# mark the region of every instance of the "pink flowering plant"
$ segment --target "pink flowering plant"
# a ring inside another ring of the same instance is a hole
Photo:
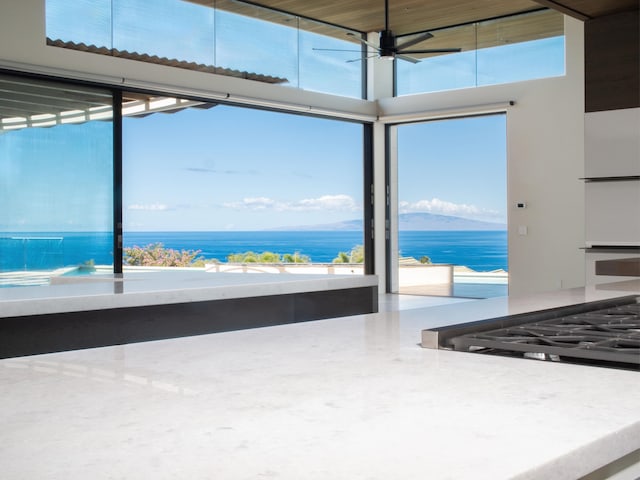
[[[197,257],[201,251],[199,250],[176,250],[167,248],[161,243],[156,243],[142,247],[136,246],[124,249],[124,261],[127,265],[136,266],[152,266],[175,267],[192,267],[198,261]]]
[[[131,266],[182,267],[204,267],[206,263],[219,263],[218,259],[206,259],[200,256],[201,250],[178,250],[167,248],[161,243],[153,243],[143,247],[137,246],[124,248],[124,264]],[[235,253],[227,255],[227,262],[232,263],[248,263],[271,264],[294,263],[310,263],[311,259],[307,255],[303,255],[298,252],[282,255],[268,251],[259,253],[249,251],[242,253]]]

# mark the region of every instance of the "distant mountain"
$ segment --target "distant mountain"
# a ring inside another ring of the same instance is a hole
[[[459,231],[466,230],[474,231],[481,230],[507,230],[506,224],[481,221],[452,216],[432,214],[428,213],[407,213],[399,215],[399,230],[424,231],[450,231],[455,230]],[[289,231],[357,231],[363,229],[363,221],[359,219],[326,224],[278,227],[272,230]]]
[[[286,231],[358,231],[363,229],[363,221],[359,219],[351,220],[327,224],[302,225],[294,226],[287,226],[277,227],[269,230]]]
[[[425,230],[507,230],[507,224],[482,221],[453,216],[441,215],[426,213],[408,213],[399,215],[399,230],[412,230],[416,231]]]

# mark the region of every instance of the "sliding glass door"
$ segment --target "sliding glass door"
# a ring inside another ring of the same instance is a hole
[[[113,272],[113,152],[112,93],[107,90],[29,78],[0,75],[0,221],[0,286],[47,284],[51,276],[101,268]]]

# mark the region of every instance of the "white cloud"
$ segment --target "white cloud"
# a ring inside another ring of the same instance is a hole
[[[290,211],[302,212],[309,211],[324,211],[328,210],[335,211],[358,211],[360,208],[357,203],[351,196],[342,194],[336,195],[326,195],[316,198],[303,199],[295,202],[281,202],[265,197],[250,197],[238,202],[225,202],[222,206],[238,210],[242,209],[256,211],[261,210]]]
[[[165,211],[170,210],[168,206],[164,204],[154,203],[156,204],[134,204],[127,206],[128,210],[149,211]]]
[[[234,209],[239,210],[243,209],[250,210],[262,210],[271,209],[275,207],[276,203],[275,201],[266,197],[248,197],[238,202],[224,202],[223,205],[225,207]]]
[[[464,204],[458,204],[436,198],[430,200],[420,200],[416,202],[399,201],[399,213],[405,213],[426,212],[428,213],[463,217],[468,218],[499,221],[503,220],[503,216],[500,212],[493,210],[481,208],[474,205]]]
[[[313,199],[304,199],[289,205],[289,209],[298,211],[325,210],[354,211],[359,209],[356,201],[349,195],[340,194],[338,195],[326,195]]]

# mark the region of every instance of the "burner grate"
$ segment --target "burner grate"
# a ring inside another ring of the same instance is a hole
[[[468,333],[450,339],[450,343],[455,350],[478,351],[495,350],[505,352],[520,352],[528,354],[543,354],[574,358],[612,362],[640,366],[640,304],[634,303],[598,310],[585,312],[494,329],[486,331]]]

